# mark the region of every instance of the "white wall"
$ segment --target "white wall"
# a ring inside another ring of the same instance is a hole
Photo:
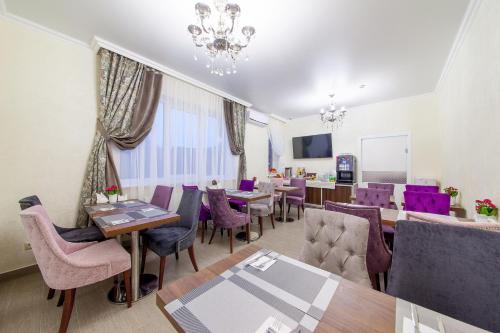
[[[305,167],[307,172],[316,172],[320,174],[335,172],[335,156],[344,153],[355,154],[359,161],[360,151],[360,138],[366,136],[410,133],[412,154],[411,167],[413,177],[441,178],[441,164],[439,147],[435,143],[439,141],[440,133],[439,123],[436,121],[437,109],[435,94],[427,94],[356,107],[349,109],[343,125],[333,131],[332,139],[333,143],[333,158],[321,159],[302,159],[294,160],[292,152],[292,137],[331,132],[320,120],[319,112],[310,116],[293,119],[286,124],[285,129],[286,137],[285,162],[286,166],[299,167]]]
[[[79,196],[86,163],[94,133],[96,117],[96,72],[95,55],[90,49],[37,30],[0,18],[0,176],[2,189],[0,196],[0,273],[30,265],[35,262],[31,251],[24,251],[23,244],[26,240],[23,228],[20,221],[18,199],[36,193],[57,223],[63,226],[74,226]]]
[[[470,217],[474,212],[474,199],[491,198],[495,204],[500,204],[500,138],[499,134],[500,124],[500,0],[484,0],[476,12],[469,28],[448,72],[437,91],[442,129],[441,137],[443,161],[443,184],[457,187],[461,192],[461,200]]]

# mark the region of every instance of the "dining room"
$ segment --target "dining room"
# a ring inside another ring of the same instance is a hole
[[[2,184],[0,232],[0,332],[258,332],[262,333],[353,332],[407,333],[500,332],[500,225],[497,206],[500,202],[499,153],[497,134],[500,123],[500,42],[499,37],[500,3],[494,0],[269,1],[184,1],[168,0],[126,1],[0,0],[0,141]]]

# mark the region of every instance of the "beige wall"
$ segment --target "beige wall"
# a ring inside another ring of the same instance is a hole
[[[90,49],[37,30],[0,18],[0,173],[2,190],[0,196],[0,273],[30,265],[35,263],[31,251],[24,251],[23,245],[26,240],[19,216],[19,207],[17,201],[22,197],[37,193],[49,212],[61,226],[74,226],[79,194],[85,167],[94,132],[96,115],[96,100],[95,55]]]
[[[474,199],[491,198],[498,206],[500,199],[500,100],[500,0],[484,0],[473,18],[472,22],[444,80],[437,91],[441,123],[443,128],[441,137],[443,160],[443,184],[457,187],[461,192],[461,200],[471,217],[474,212]]]
[[[360,157],[360,138],[367,136],[388,135],[404,133],[409,133],[411,141],[411,178],[418,177],[435,178],[439,179],[441,174],[441,162],[439,156],[439,148],[436,144],[439,140],[440,132],[439,125],[436,120],[437,108],[435,94],[427,94],[356,107],[349,109],[343,125],[339,128],[334,130],[332,136],[334,156],[343,153],[350,153]],[[288,122],[285,127],[285,132],[287,136],[285,140],[286,144],[284,164],[293,167],[305,167],[307,171],[321,174],[335,172],[335,158],[321,159],[306,159],[294,160],[292,152],[292,137],[331,132],[321,121],[318,113],[310,116],[294,119]]]

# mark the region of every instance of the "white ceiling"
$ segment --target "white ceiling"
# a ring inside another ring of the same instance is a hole
[[[242,7],[241,23],[255,26],[257,33],[249,48],[250,61],[240,63],[237,75],[218,77],[209,74],[203,57],[196,63],[193,58],[193,46],[186,26],[195,22],[194,5],[197,0],[4,0],[8,13],[22,17],[87,43],[96,35],[102,38],[251,103],[258,110],[291,118],[313,114],[328,103],[328,94],[332,91],[337,92],[337,102],[349,107],[433,91],[439,78],[470,0],[233,0]],[[366,84],[367,88],[359,89],[360,84]]]

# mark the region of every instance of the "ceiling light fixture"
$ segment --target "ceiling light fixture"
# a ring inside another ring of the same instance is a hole
[[[255,34],[255,28],[251,26],[242,26],[240,35],[238,32],[238,24],[237,19],[240,15],[241,11],[239,5],[228,3],[227,0],[214,0],[215,16],[210,23],[212,10],[209,6],[203,3],[197,3],[195,6],[195,12],[199,19],[199,25],[192,24],[188,26],[188,30],[192,37],[195,49],[194,60],[198,61],[197,48],[204,48],[209,60],[206,66],[210,71],[210,73],[221,76],[225,74],[234,74],[237,72],[236,63],[244,49],[247,47],[250,41]],[[245,60],[248,60],[248,55],[245,55]]]
[[[330,102],[327,108],[322,108],[320,111],[321,120],[332,130],[337,128],[341,126],[346,115],[347,111],[344,105],[337,111],[336,105],[334,101],[335,94],[329,94]]]

